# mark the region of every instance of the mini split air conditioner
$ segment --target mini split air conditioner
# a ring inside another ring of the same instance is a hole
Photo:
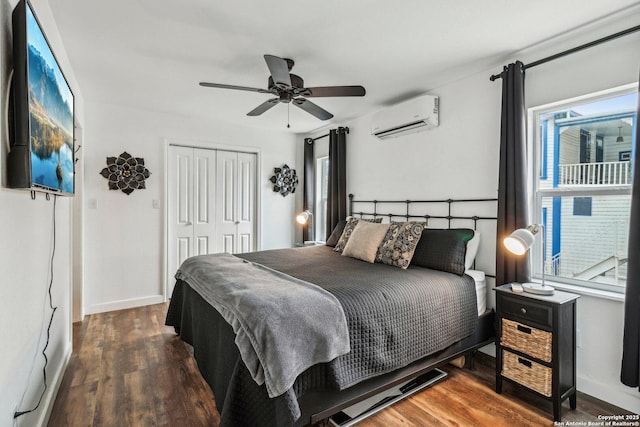
[[[373,115],[372,122],[372,135],[382,139],[399,136],[422,131],[432,129],[438,126],[439,100],[437,96],[424,95],[392,106]]]

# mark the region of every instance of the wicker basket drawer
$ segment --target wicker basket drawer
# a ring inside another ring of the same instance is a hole
[[[531,356],[546,362],[551,362],[552,358],[552,333],[533,328],[514,321],[502,318],[502,325],[501,344],[516,350],[518,350]]]
[[[552,369],[525,358],[516,355],[503,349],[503,365],[502,376],[517,382],[548,397],[552,396]]]

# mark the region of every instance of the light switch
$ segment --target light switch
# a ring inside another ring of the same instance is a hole
[[[160,201],[157,199],[153,199],[152,201],[152,205],[153,209],[160,209]]]

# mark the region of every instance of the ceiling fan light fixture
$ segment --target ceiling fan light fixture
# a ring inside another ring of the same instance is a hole
[[[279,98],[280,102],[286,103],[290,103],[292,99],[291,93],[287,92],[282,92],[279,94]]]
[[[247,116],[259,116],[279,103],[286,103],[289,107],[291,103],[320,120],[328,120],[332,118],[332,114],[305,98],[308,97],[360,97],[366,94],[365,88],[361,86],[334,86],[312,87],[308,88],[304,86],[304,80],[299,76],[290,72],[294,64],[293,59],[283,58],[272,55],[263,55],[271,74],[267,80],[267,89],[205,82],[201,82],[200,85],[206,87],[250,91],[278,96],[264,102],[249,112]]]

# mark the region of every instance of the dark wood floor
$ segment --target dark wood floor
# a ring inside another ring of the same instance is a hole
[[[63,379],[50,419],[49,426],[218,426],[219,420],[211,390],[199,374],[190,347],[182,342],[164,322],[167,304],[144,307],[88,316],[83,322],[74,324],[74,346],[72,358]],[[447,379],[433,387],[404,400],[361,423],[363,427],[386,426],[553,426],[550,403],[505,384],[503,394],[499,395],[493,391],[494,377],[491,357],[481,358],[474,370],[460,369],[449,365],[444,368],[450,375]],[[570,412],[567,401],[563,406],[563,421],[598,421],[597,415],[619,415],[627,412],[586,395],[578,393],[578,409]]]

